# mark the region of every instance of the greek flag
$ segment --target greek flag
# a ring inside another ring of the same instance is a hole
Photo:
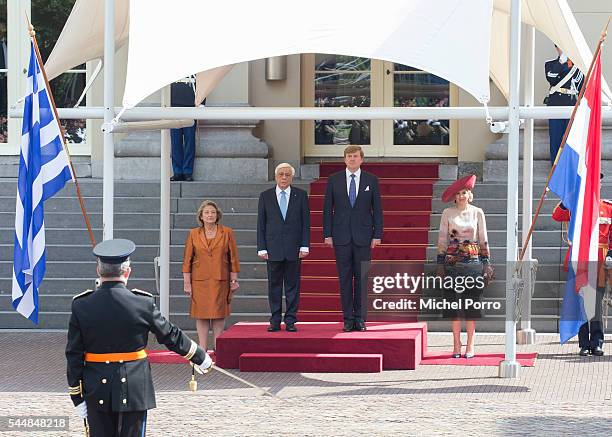
[[[25,317],[38,325],[38,292],[45,273],[45,252],[44,201],[62,189],[67,181],[72,178],[69,162],[62,145],[61,131],[53,110],[42,72],[32,42],[27,81],[27,92],[25,100],[22,131],[16,205],[13,277],[12,288],[12,303],[14,308]]]

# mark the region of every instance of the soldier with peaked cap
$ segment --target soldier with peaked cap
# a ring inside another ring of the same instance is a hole
[[[94,248],[94,253],[98,258],[97,271],[101,281],[100,287],[96,291],[88,290],[73,298],[66,350],[69,391],[78,415],[88,419],[92,437],[101,436],[145,436],[147,410],[156,407],[151,370],[145,349],[149,332],[153,333],[159,342],[192,362],[199,373],[213,365],[210,357],[191,339],[161,315],[151,294],[137,289],[129,290],[126,286],[131,271],[129,256],[135,251],[135,244],[129,240],[118,239],[103,241]]]
[[[608,270],[612,268],[612,264],[608,260],[612,255],[612,201],[601,199],[600,201],[598,222],[599,226],[599,235],[598,266],[596,302],[595,311],[595,316],[590,320],[581,325],[578,333],[580,356],[587,356],[591,354],[597,356],[603,356],[604,333],[602,322],[602,299],[605,291],[606,283],[610,281],[608,277]],[[552,218],[558,222],[570,222],[570,212],[561,202],[553,209]],[[568,250],[563,267],[567,272],[570,256],[570,250]],[[572,242],[568,241],[570,247]],[[599,177],[603,179],[603,174]]]

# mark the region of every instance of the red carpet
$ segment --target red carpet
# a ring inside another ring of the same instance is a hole
[[[451,353],[446,353],[444,354],[428,354],[424,356],[421,362],[422,365],[447,365],[470,366],[498,366],[500,362],[504,359],[504,353],[477,353],[474,358],[468,359],[462,358],[456,359],[451,357]],[[517,361],[524,367],[533,367],[538,353],[517,353]]]
[[[384,262],[395,261],[404,263],[411,261],[423,264],[426,259],[426,250],[428,245],[433,187],[438,178],[438,164],[426,163],[385,163],[365,163],[362,169],[379,176],[384,216],[384,229],[382,245],[372,251],[372,260]],[[339,290],[334,249],[323,245],[322,214],[324,197],[328,176],[345,168],[344,162],[329,162],[320,164],[320,179],[311,183],[309,201],[311,209],[311,240],[310,255],[302,262],[301,299],[298,317],[299,321],[341,321]],[[412,314],[388,314],[389,318],[383,313],[369,312],[369,320],[384,321],[397,320],[416,321]]]
[[[325,354],[344,355],[336,358],[340,368],[351,368],[351,358],[355,360],[356,370],[367,359],[363,355],[382,355],[382,365],[384,370],[399,369],[415,369],[420,362],[427,343],[427,328],[425,323],[389,323],[367,322],[368,330],[364,332],[342,332],[342,323],[331,322],[313,323],[298,322],[298,333],[291,333],[283,330],[278,332],[267,332],[268,323],[253,323],[241,322],[232,326],[217,339],[217,366],[234,369],[240,368],[240,356],[245,354],[323,354],[321,358],[332,359]],[[292,371],[315,372],[320,368],[315,356],[307,360],[299,361],[297,365],[294,358],[292,366],[300,365],[300,367],[291,367]],[[262,371],[268,371],[269,368],[259,366]]]
[[[383,368],[383,354],[318,354],[296,353],[292,354],[282,353],[246,353],[239,356],[239,368],[241,372],[302,372],[306,371],[316,373],[380,373]]]

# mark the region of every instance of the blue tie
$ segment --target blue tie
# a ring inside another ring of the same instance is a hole
[[[282,213],[283,220],[285,220],[288,206],[287,201],[286,193],[283,189],[280,194],[281,194],[280,203],[281,215]]]
[[[351,180],[349,190],[349,199],[351,207],[354,207],[356,199],[356,189],[355,174],[351,174]]]

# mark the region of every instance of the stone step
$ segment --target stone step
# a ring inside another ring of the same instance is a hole
[[[231,311],[235,313],[246,313],[251,312],[260,313],[264,313],[269,311],[267,296],[261,295],[242,295],[236,292],[231,304]],[[39,296],[39,310],[42,312],[70,312],[73,298],[73,295],[58,295],[48,294]],[[171,312],[185,314],[189,314],[190,304],[190,296],[183,295],[170,295],[170,306]],[[13,311],[10,295],[0,295],[0,313],[5,312]],[[159,298],[156,303],[159,305]]]
[[[492,213],[507,213],[507,202],[505,198],[498,199],[488,198],[475,198],[473,204],[473,205],[483,209],[486,216]],[[552,214],[553,209],[559,202],[558,198],[552,197],[545,199],[540,213]],[[448,203],[445,203],[438,199],[432,199],[432,211],[435,213],[442,213],[443,210],[453,205],[452,202]],[[539,199],[533,200],[533,205],[532,214],[536,211]],[[518,203],[518,209],[519,213],[522,212],[522,203],[521,199]]]
[[[505,231],[507,223],[507,214],[503,213],[492,213],[490,214],[485,212],[487,227],[488,231],[495,230]],[[550,212],[540,214],[535,225],[535,230],[555,230],[560,232],[562,228],[562,224],[553,220]],[[438,212],[431,215],[430,222],[430,229],[434,230],[438,230],[440,224],[441,212]],[[520,230],[522,227],[522,214],[519,214],[518,221]]]
[[[275,186],[274,182],[260,183],[230,183],[193,181],[195,182],[170,182],[170,194],[172,198],[184,197],[203,198],[212,197],[253,197],[258,198],[261,192]],[[115,181],[113,194],[117,197],[160,197],[160,181]],[[79,179],[79,186],[81,193],[85,197],[103,197],[103,183],[101,179]],[[2,184],[0,184],[0,196],[15,196],[17,189],[17,178],[2,178]],[[76,197],[76,189],[74,184],[69,183],[57,194],[63,197]],[[292,185],[308,191],[311,182],[295,179]]]
[[[556,264],[560,265],[563,263],[565,256],[565,252],[560,250],[559,247],[534,247],[532,252],[533,258],[538,260],[541,264]],[[503,247],[497,247],[493,246],[490,249],[492,263],[499,263],[506,260],[506,249]],[[435,262],[437,255],[437,247],[427,247],[427,259]]]
[[[539,231],[532,233],[532,245],[536,246],[555,247],[565,247],[566,245],[563,240],[563,233],[557,230],[539,230]],[[505,247],[507,234],[505,230],[495,230],[490,228],[487,230],[489,246]],[[437,245],[439,230],[430,230],[428,240],[430,245]],[[522,242],[522,233],[519,233],[519,242]]]
[[[91,245],[87,244],[75,245],[51,245],[47,244],[47,260],[76,261],[84,260],[94,262]],[[134,261],[153,262],[153,259],[159,255],[159,247],[156,245],[139,245],[134,253],[130,258]],[[249,245],[245,246],[238,246],[240,263],[247,262],[256,262],[261,261],[257,254],[256,245]],[[182,262],[184,251],[184,244],[172,245],[170,248],[170,262]],[[5,261],[13,260],[13,244],[0,244],[0,260]]]
[[[41,284],[40,294],[62,294],[75,295],[87,289],[93,289],[94,285],[94,276],[87,278],[58,278],[46,277]],[[267,296],[267,280],[263,279],[249,279],[241,278],[240,283],[239,294],[244,295],[248,295]],[[130,277],[129,288],[138,288],[156,294],[156,284],[154,278],[134,277]],[[182,278],[170,278],[170,295],[183,295],[183,282]],[[12,279],[0,278],[0,295],[11,295],[12,283]]]
[[[506,199],[507,193],[507,184],[503,183],[487,182],[485,183],[478,181],[473,190],[476,201],[481,198],[487,198]],[[440,199],[442,194],[452,183],[452,181],[439,181],[433,185],[433,199]],[[612,184],[605,179],[612,179],[612,177],[604,178],[601,187],[601,198],[612,198]],[[538,201],[544,189],[544,182],[536,182],[533,186],[532,197]],[[519,198],[522,198],[522,184],[519,184],[519,191],[518,189]],[[554,193],[548,193],[546,198],[558,198]]]
[[[96,265],[94,261],[46,261],[46,269],[45,278],[93,278],[96,274]],[[267,270],[265,262],[241,262],[240,267],[240,277],[244,279],[267,279]],[[152,262],[131,262],[132,274],[135,279],[142,278],[155,278],[154,267]],[[0,261],[0,278],[12,278],[13,264],[11,259],[10,261]],[[170,272],[171,278],[182,278],[182,262],[170,262]]]
[[[39,312],[39,325],[35,325],[30,321],[14,311],[0,312],[0,320],[2,320],[2,329],[59,329],[66,330],[68,327],[70,312]],[[262,322],[267,322],[269,318],[269,313],[235,313],[226,319],[226,328],[241,321]],[[185,313],[178,314],[170,312],[170,321],[184,330],[191,331],[195,331],[195,320]]]
[[[46,228],[45,241],[49,244],[63,244],[67,245],[82,244],[86,244],[90,241],[88,231],[81,229],[58,229]],[[141,245],[150,244],[159,245],[159,229],[131,229],[125,230],[114,228],[114,238],[127,238],[133,241],[137,246]],[[257,241],[256,230],[234,230],[235,239],[238,245],[256,245]],[[170,230],[170,240],[172,245],[180,245],[184,244],[189,232],[188,230]],[[0,228],[0,244],[9,244],[14,242],[14,228]],[[102,229],[93,229],[95,241],[102,241]]]

